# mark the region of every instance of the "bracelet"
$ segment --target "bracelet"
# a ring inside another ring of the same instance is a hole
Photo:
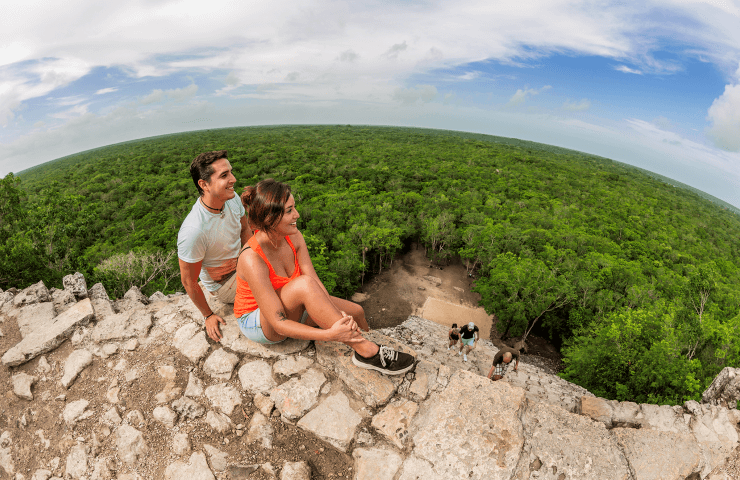
[[[209,317],[214,315],[215,313],[216,312],[212,312],[212,313],[205,317],[204,320],[204,321],[208,319]]]

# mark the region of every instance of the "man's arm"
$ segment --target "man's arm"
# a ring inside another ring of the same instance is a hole
[[[250,227],[249,227],[246,215],[241,217],[240,221],[241,223],[241,229],[240,233],[241,243],[242,247],[246,246],[248,241],[251,237],[253,233]]]
[[[214,341],[220,341],[222,337],[218,324],[221,323],[227,323],[223,319],[212,311],[208,303],[202,290],[198,284],[198,276],[201,270],[202,262],[192,263],[188,263],[179,258],[179,264],[181,275],[181,281],[188,295],[198,309],[204,317],[208,317],[205,321],[205,325],[207,333]]]
[[[491,378],[495,369],[495,364],[492,364],[492,366],[487,376],[488,379],[492,379]]]

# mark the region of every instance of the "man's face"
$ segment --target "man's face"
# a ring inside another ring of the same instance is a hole
[[[236,180],[232,173],[232,167],[227,159],[223,158],[211,164],[214,171],[210,178],[210,182],[204,182],[206,185],[201,185],[204,191],[214,197],[224,202],[235,196],[234,187]]]

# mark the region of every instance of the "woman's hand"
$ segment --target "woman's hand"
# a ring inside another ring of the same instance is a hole
[[[332,325],[332,326],[328,331],[331,335],[331,340],[346,343],[356,343],[361,341],[365,338],[359,333],[359,328],[353,317],[348,315],[344,312],[341,312],[343,317]]]

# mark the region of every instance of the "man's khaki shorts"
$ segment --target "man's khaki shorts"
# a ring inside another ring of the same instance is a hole
[[[218,290],[214,292],[209,292],[213,295],[220,301],[227,304],[233,304],[235,299],[236,289],[236,273],[234,272]]]

